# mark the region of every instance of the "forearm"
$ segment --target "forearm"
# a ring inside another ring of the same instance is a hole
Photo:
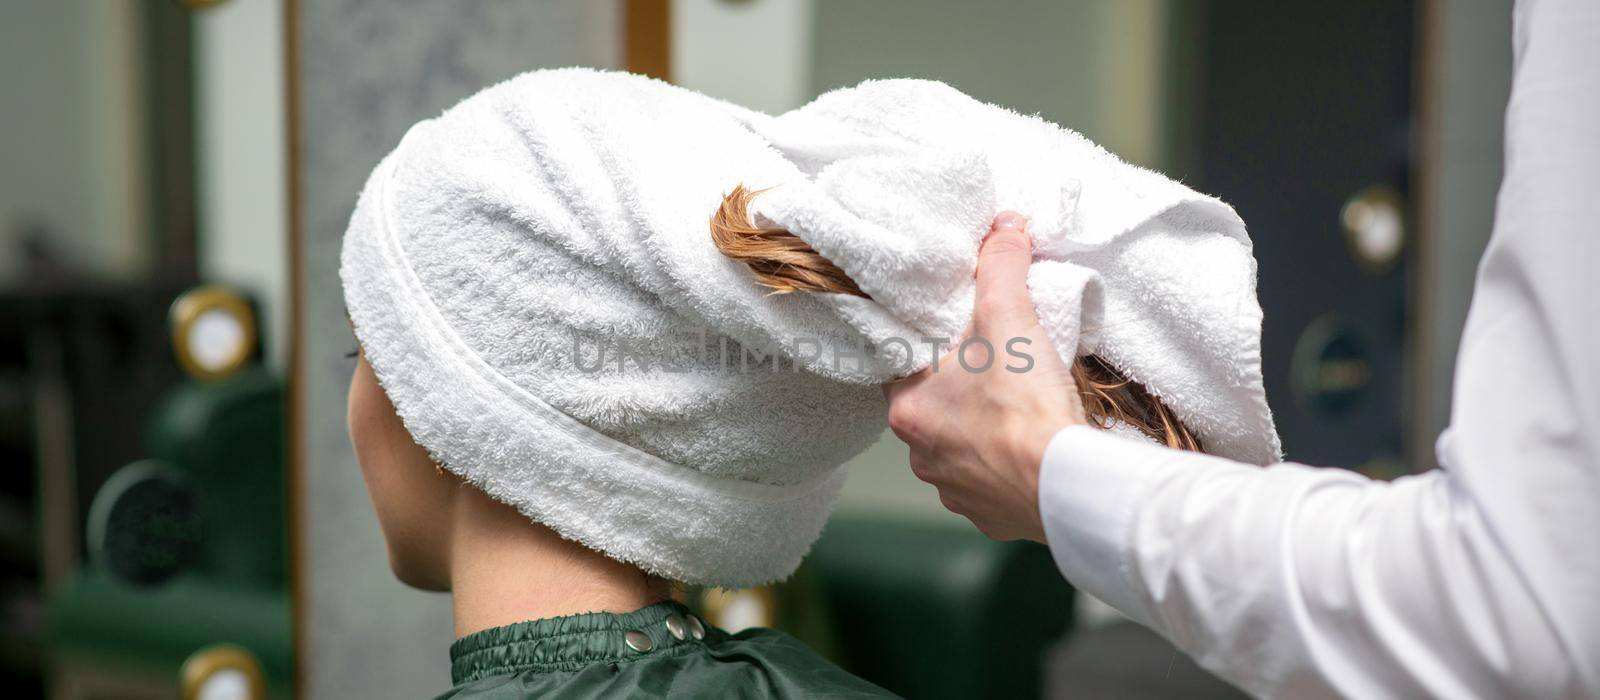
[[[1263,469],[1074,428],[1061,432],[1047,451],[1041,476],[1041,510],[1052,550],[1069,581],[1165,635],[1211,670],[1258,695],[1285,695],[1321,691],[1361,697],[1400,695],[1444,696],[1573,694],[1578,687],[1570,652],[1564,650],[1514,564],[1501,549],[1474,506],[1442,472],[1379,484],[1349,472],[1284,464]]]

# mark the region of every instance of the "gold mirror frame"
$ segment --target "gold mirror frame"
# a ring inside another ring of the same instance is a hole
[[[741,589],[706,588],[701,593],[701,608],[707,621],[712,625],[736,632],[751,626],[758,627],[775,627],[779,612],[779,601],[775,591],[770,585]],[[737,604],[746,601],[753,602],[759,615],[752,625],[733,626],[729,612]]]
[[[1388,185],[1375,185],[1366,187],[1349,198],[1340,210],[1340,221],[1347,245],[1353,258],[1366,270],[1373,273],[1383,273],[1396,266],[1404,255],[1409,233],[1404,201],[1398,192]],[[1393,222],[1398,228],[1393,248],[1384,252],[1381,256],[1374,256],[1362,239],[1368,227],[1383,216],[1393,217]]]
[[[193,289],[179,296],[174,302],[169,313],[172,345],[177,360],[186,374],[203,381],[213,381],[230,376],[249,363],[257,343],[257,329],[254,314],[246,300],[231,289],[218,285],[208,285]],[[189,336],[198,320],[206,313],[214,310],[226,313],[239,323],[242,334],[238,348],[219,368],[206,367],[193,354],[189,341]]]
[[[180,672],[183,700],[199,700],[205,682],[220,672],[234,670],[242,672],[248,680],[251,699],[266,698],[265,677],[259,662],[253,654],[241,647],[229,644],[219,644],[199,649],[183,663]]]

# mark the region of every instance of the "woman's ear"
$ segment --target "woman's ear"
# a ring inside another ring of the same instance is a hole
[[[403,583],[424,590],[447,591],[450,587],[449,554],[453,523],[454,493],[459,479],[439,468],[424,448],[413,440],[364,357],[358,357],[349,392],[347,418],[352,444],[388,550],[391,569]]]

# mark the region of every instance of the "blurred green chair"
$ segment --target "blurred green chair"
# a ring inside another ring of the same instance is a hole
[[[292,686],[292,620],[287,569],[287,534],[285,526],[284,394],[281,382],[256,361],[260,348],[246,302],[213,286],[188,293],[174,305],[174,337],[180,360],[192,377],[165,396],[149,421],[146,440],[148,456],[117,471],[96,494],[86,527],[89,561],[50,597],[49,618],[53,683],[58,697],[191,697],[210,680],[247,689],[249,697],[289,697]]]
[[[1046,547],[1033,542],[994,542],[973,530],[904,520],[835,516],[812,551],[799,582],[814,581],[826,612],[834,659],[851,671],[907,698],[1041,698],[1047,649],[1064,637],[1073,622],[1074,591],[1060,575]]]

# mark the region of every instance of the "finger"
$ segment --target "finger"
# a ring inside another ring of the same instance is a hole
[[[1037,323],[1027,285],[1027,275],[1032,258],[1031,240],[1026,230],[1027,218],[1015,212],[1007,211],[997,215],[993,227],[980,248],[976,273],[976,304],[974,326],[979,327],[1014,329],[1028,326]]]

